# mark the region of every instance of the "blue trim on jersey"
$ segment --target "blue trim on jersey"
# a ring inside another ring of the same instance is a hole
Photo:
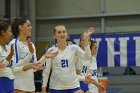
[[[6,77],[0,77],[0,93],[14,93],[14,80],[12,78],[12,80]]]
[[[85,82],[80,81],[80,86],[82,91],[87,92],[89,89],[88,84],[83,83]]]
[[[83,74],[87,73],[87,66],[85,65],[83,65],[82,72]]]
[[[23,57],[21,58],[23,59],[30,53],[28,53]]]
[[[34,59],[34,55],[32,55],[32,57],[29,63],[33,63],[35,58]]]
[[[76,87],[78,88],[68,89],[62,90],[50,89],[49,88],[48,92],[55,93],[73,93],[79,90],[81,90],[80,87]]]
[[[18,63],[18,52],[17,45],[17,41],[18,39],[16,37],[15,43],[15,47],[16,59],[16,63]]]

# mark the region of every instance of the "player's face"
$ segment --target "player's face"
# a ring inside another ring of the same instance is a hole
[[[11,38],[12,34],[10,25],[6,31],[5,30],[3,37],[4,35],[4,38],[5,42],[9,42]]]
[[[22,24],[20,28],[21,28],[21,32],[24,36],[29,37],[27,36],[31,36],[31,32],[32,28],[31,24],[29,20],[27,20],[25,24],[24,22],[23,26]]]
[[[80,44],[79,44],[81,48],[84,48],[84,40],[83,37],[80,41]],[[90,43],[90,38],[88,40]]]
[[[67,39],[67,35],[68,37],[65,27],[61,26],[63,27],[57,27],[55,31],[54,37],[56,38],[57,42],[62,41],[66,41]]]
[[[91,53],[92,55],[96,55],[97,51],[97,45],[98,44],[94,43],[91,49]]]

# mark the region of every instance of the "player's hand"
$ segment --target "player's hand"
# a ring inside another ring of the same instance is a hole
[[[100,85],[98,87],[99,93],[106,93],[106,90],[104,86],[98,83]]]
[[[87,84],[90,84],[91,82],[91,78],[92,76],[91,75],[87,75],[85,78],[85,80],[83,82]]]
[[[57,51],[58,52],[53,52],[53,50],[50,50],[46,52],[44,56],[47,58],[52,58],[57,56],[59,52]]]
[[[94,31],[94,28],[93,27],[89,27],[83,34],[83,37],[86,38],[90,36]]]
[[[93,79],[91,77],[91,83],[93,84],[98,88],[99,92],[100,93],[106,93],[105,87]]]

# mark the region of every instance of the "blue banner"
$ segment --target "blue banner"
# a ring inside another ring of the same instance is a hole
[[[119,67],[136,66],[140,66],[140,61],[139,63],[140,59],[140,33],[119,33],[117,34],[95,34],[91,36],[92,40],[93,40],[97,41],[97,45],[98,49],[97,50],[97,54],[96,59],[97,57],[97,63],[98,67]],[[70,39],[72,39],[77,43],[79,43],[79,39],[80,35],[72,35],[71,34]]]

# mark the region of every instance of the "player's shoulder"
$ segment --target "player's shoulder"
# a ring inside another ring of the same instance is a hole
[[[66,50],[69,51],[74,52],[78,49],[78,45],[74,44],[70,44],[69,46],[68,44]]]
[[[11,46],[12,44],[15,45],[19,45],[17,46],[22,45],[18,43],[20,43],[19,39],[15,38],[11,40],[8,45]]]

